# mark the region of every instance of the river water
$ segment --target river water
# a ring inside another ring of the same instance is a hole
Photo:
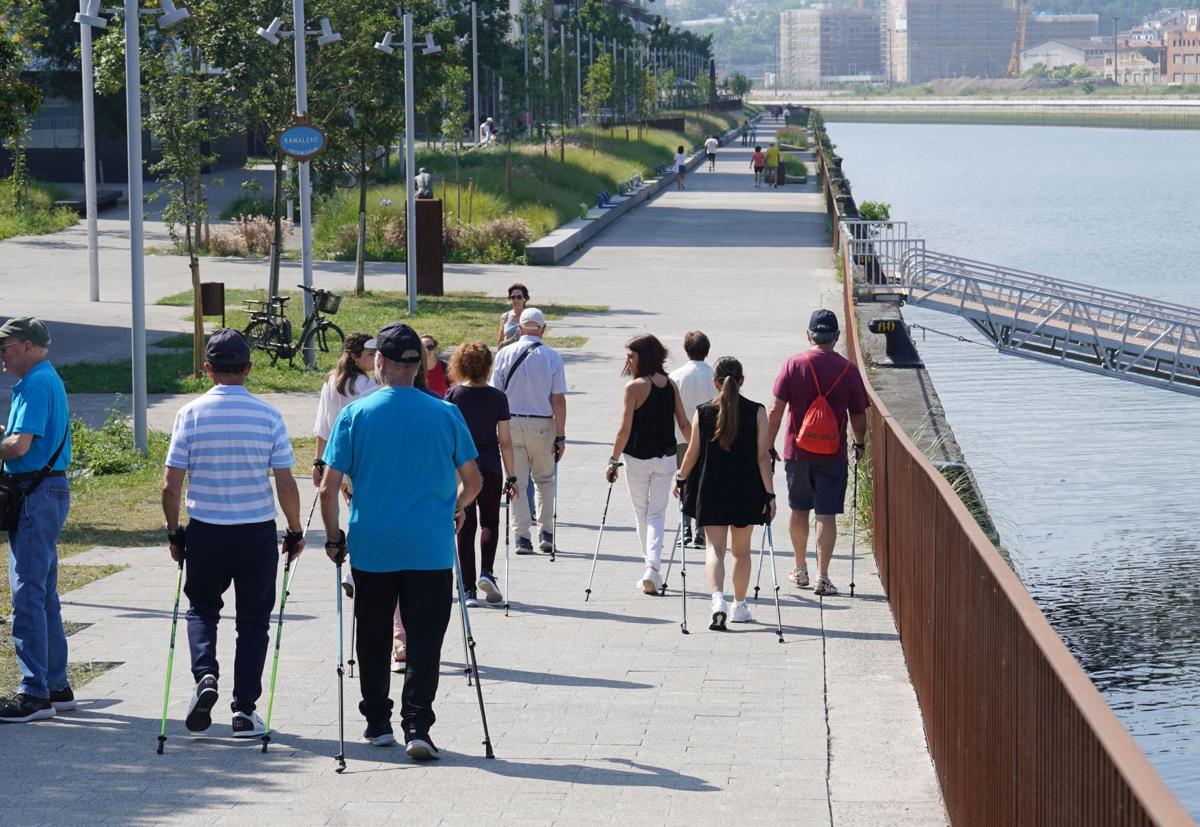
[[[913,331],[962,450],[975,473],[1015,568],[1032,596],[1162,776],[1195,818],[1200,816],[1200,544],[1196,526],[1197,465],[1200,460],[1200,399],[1004,355],[986,347]],[[893,219],[909,221],[909,235],[925,238],[929,249],[1200,307],[1200,167],[1196,132],[1042,127],[832,123],[828,128],[857,199],[889,202]],[[981,341],[973,327],[951,315],[905,307],[907,321]]]

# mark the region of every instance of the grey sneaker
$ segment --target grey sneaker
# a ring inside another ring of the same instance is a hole
[[[478,588],[483,594],[488,604],[495,605],[503,602],[503,596],[499,588],[493,575],[489,572],[482,572],[476,584]]]
[[[555,548],[552,534],[548,532],[539,532],[539,548],[544,553],[549,553]]]
[[[470,589],[465,591],[465,605],[470,608],[478,607],[478,598],[476,590]]]
[[[806,568],[795,567],[788,575],[788,579],[798,588],[803,588],[809,586],[810,582],[809,575]]]
[[[515,553],[519,555],[529,555],[534,553],[532,543],[530,539],[526,537],[517,537],[515,544]]]
[[[824,596],[835,596],[839,593],[837,589],[827,576],[819,577],[813,590],[815,595]]]

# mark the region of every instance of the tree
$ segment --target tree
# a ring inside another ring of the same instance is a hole
[[[469,71],[463,66],[450,66],[446,71],[441,88],[441,94],[443,102],[442,137],[452,143],[455,161],[455,180],[459,199],[459,203],[455,211],[455,217],[461,224],[461,199],[460,154],[462,140],[470,125],[467,107],[467,88],[470,78]]]
[[[0,28],[0,140],[7,139],[11,145],[13,164],[11,179],[15,197],[20,205],[27,198],[28,185],[22,139],[43,98],[40,87],[24,79],[20,74],[24,64],[24,56],[17,44],[4,30]]]
[[[612,63],[611,56],[607,53],[600,56],[589,69],[584,83],[583,94],[585,105],[592,121],[593,151],[596,152],[596,136],[600,126],[601,114],[604,107],[611,97],[613,89],[612,76]]]
[[[739,72],[740,73],[734,73],[727,78],[727,83],[730,93],[735,97],[740,98],[748,94],[752,87],[752,82],[747,76]]]

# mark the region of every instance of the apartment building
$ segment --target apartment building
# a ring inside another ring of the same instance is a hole
[[[892,81],[915,84],[939,78],[972,77],[1003,77],[1006,73],[1017,21],[1017,11],[1008,0],[889,0],[887,10],[888,60]]]
[[[812,88],[834,83],[881,80],[884,76],[880,44],[880,18],[875,11],[862,9],[818,7],[781,12],[779,63],[782,84],[790,88]]]

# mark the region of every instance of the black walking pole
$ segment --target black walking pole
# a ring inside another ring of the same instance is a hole
[[[340,774],[346,770],[344,742],[344,648],[343,591],[341,587],[342,579],[342,562],[339,558],[336,567],[337,617],[338,661],[337,665],[338,695],[339,753],[334,757],[338,764],[336,772]]]
[[[761,577],[763,565],[763,561],[766,551],[766,530],[764,529],[761,542],[759,560],[759,566],[754,588],[754,600],[757,604],[760,589]]]
[[[686,571],[686,546],[681,543],[681,579],[682,585],[681,589],[683,603],[682,608],[683,620],[682,618],[681,629],[682,634],[686,635],[690,634],[687,624],[687,614],[686,610],[687,606]],[[680,505],[680,514],[679,531],[682,536],[682,532],[684,517],[682,499]]]
[[[474,673],[474,681],[479,705],[484,736],[485,756],[491,760],[495,757],[488,729],[475,649],[475,643],[467,609],[460,564],[456,553],[453,559],[455,577],[458,588],[459,604],[464,632],[466,655],[468,662],[468,679],[470,685],[470,673]]]
[[[558,476],[558,458],[556,455],[555,460],[552,488],[552,525],[550,549],[550,562],[556,562],[557,526],[557,498]]]
[[[856,458],[854,464],[853,471],[854,485],[852,495],[852,548],[850,582],[850,595],[852,598],[855,594],[855,575],[856,547],[858,515],[857,506],[857,494],[859,485],[858,464],[858,459]]]
[[[511,530],[511,506],[512,500],[511,489],[506,484],[505,515],[506,513],[505,528],[505,587],[504,592],[505,600],[504,604],[505,616],[509,617],[511,583],[510,576],[510,560]]]

